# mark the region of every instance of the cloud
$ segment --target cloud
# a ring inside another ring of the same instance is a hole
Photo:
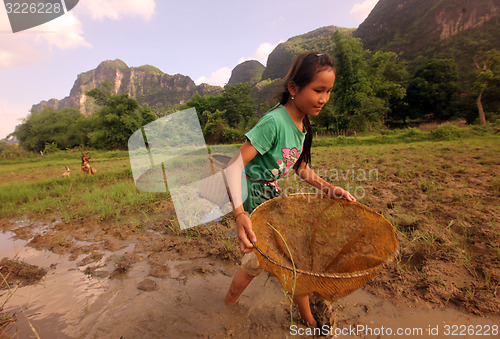
[[[50,56],[46,51],[47,47],[55,47],[59,49],[67,49],[81,47],[90,47],[90,44],[85,40],[81,23],[71,12],[47,23],[19,33],[13,33],[6,12],[0,10],[0,69],[15,68],[19,68],[29,66],[44,61]]]
[[[103,20],[107,18],[118,20],[127,17],[140,17],[146,20],[150,19],[154,13],[156,5],[155,0],[86,0],[80,2],[72,11],[47,23],[19,33],[13,33],[6,12],[0,9],[0,69],[26,67],[50,58],[50,54],[46,49],[71,49],[83,47],[90,48],[91,44],[85,39],[83,26],[78,17],[89,15],[96,20]]]
[[[18,40],[17,36],[13,34],[10,25],[6,12],[0,9],[0,69],[15,68],[22,67],[32,63],[41,57],[40,53],[32,46],[26,42],[25,36],[21,36]]]
[[[70,12],[62,16],[43,25],[43,29],[47,31],[42,34],[38,34],[33,37],[38,41],[43,40],[50,46],[56,47],[60,49],[69,49],[81,47],[91,47],[90,43],[86,41],[83,35],[82,23]]]
[[[354,4],[350,12],[351,15],[360,20],[364,20],[369,15],[371,11],[375,6],[378,2],[378,0],[366,0],[363,2]]]
[[[24,41],[9,41],[3,37],[0,36],[0,69],[17,68],[21,68],[35,63],[46,57],[32,46]]]
[[[194,82],[198,85],[202,83],[207,83],[211,85],[219,86],[223,86],[229,81],[231,74],[231,69],[227,67],[223,67],[212,73],[208,78],[204,76],[201,77],[195,80]]]
[[[156,5],[155,0],[143,0],[139,1],[135,0],[85,0],[79,2],[78,6],[80,10],[90,13],[92,18],[101,21],[107,18],[118,20],[122,19],[124,17],[130,17],[139,16],[146,20],[150,19],[154,13]]]
[[[265,65],[267,64],[267,59],[269,55],[274,49],[277,45],[277,44],[274,45],[270,43],[266,42],[264,42],[259,45],[252,56],[250,57],[241,57],[237,63],[241,63],[248,60],[256,60]],[[284,41],[280,41],[278,44],[282,42]]]
[[[231,76],[232,70],[227,67],[223,67],[212,73],[209,77],[203,76],[193,81],[198,85],[202,83],[207,83],[212,85],[223,86],[228,82]],[[238,59],[238,64],[248,60],[256,60],[260,62],[265,65],[267,64],[267,59],[269,55],[274,49],[278,45],[276,44],[274,45],[268,42],[264,42],[259,45],[251,57],[242,57]],[[277,43],[283,42],[283,39]]]

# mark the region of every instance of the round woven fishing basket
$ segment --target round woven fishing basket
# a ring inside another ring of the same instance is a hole
[[[382,269],[383,265],[393,260],[398,252],[398,243],[394,227],[381,215],[363,205],[356,202],[349,202],[344,199],[332,199],[315,194],[295,194],[279,197],[266,201],[255,209],[250,216],[257,240],[254,246],[260,265],[267,271],[277,276],[283,286],[290,295],[299,296],[314,293],[321,298],[332,301],[336,301],[361,287]]]

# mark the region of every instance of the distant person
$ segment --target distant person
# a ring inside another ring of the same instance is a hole
[[[309,166],[311,155],[312,132],[309,116],[317,116],[328,101],[335,81],[334,60],[327,54],[314,52],[301,54],[294,61],[285,79],[284,88],[280,96],[280,103],[264,115],[255,126],[246,135],[247,140],[241,147],[236,157],[232,160],[228,169],[228,181],[232,199],[240,249],[245,253],[242,259],[242,266],[235,274],[224,301],[229,304],[235,303],[254,277],[262,271],[252,245],[256,240],[249,214],[259,205],[267,200],[277,196],[281,193],[276,181],[292,169],[304,180],[333,198],[344,198],[350,201],[356,201],[355,197],[342,188],[333,186],[315,174]],[[311,312],[308,295],[294,297],[294,301],[297,305],[302,319],[308,326],[317,327],[317,322]],[[245,167],[247,199],[242,202],[242,171]]]

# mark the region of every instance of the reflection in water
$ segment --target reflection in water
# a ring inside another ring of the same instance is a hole
[[[79,321],[83,314],[84,309],[95,301],[97,297],[103,293],[109,284],[107,280],[92,279],[83,273],[85,266],[77,267],[77,261],[69,261],[67,255],[58,255],[46,250],[38,250],[25,245],[29,241],[14,240],[12,232],[0,233],[0,257],[15,258],[24,262],[47,269],[47,274],[39,284],[16,289],[14,294],[4,307],[4,311],[10,314],[15,312],[18,319],[16,331],[21,338],[32,334],[27,319],[32,323],[38,333],[42,338],[49,337],[65,337],[63,329],[69,324]]]

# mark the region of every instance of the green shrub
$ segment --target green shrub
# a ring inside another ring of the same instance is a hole
[[[399,131],[398,130],[384,129],[380,131],[381,135],[384,136],[394,135],[398,134]]]
[[[439,126],[434,130],[430,133],[432,141],[433,140],[451,140],[461,138],[463,135],[463,130],[460,128],[451,124],[447,123]]]
[[[338,136],[338,137],[334,139],[336,144],[343,145],[349,144],[348,143],[348,138],[345,136]]]
[[[420,130],[416,128],[408,128],[407,132],[399,136],[400,141],[409,142],[426,141],[428,138],[428,133],[423,132]]]
[[[469,129],[469,134],[476,136],[480,136],[493,135],[498,132],[498,127],[495,127],[495,124],[488,123],[487,125],[472,125]]]
[[[60,151],[59,147],[56,142],[52,142],[50,143],[45,143],[45,146],[43,152],[46,154],[52,153],[56,153],[56,152]]]
[[[224,144],[225,143],[235,143],[242,142],[246,141],[244,136],[241,132],[234,128],[230,127],[225,127],[223,130],[222,135]]]

